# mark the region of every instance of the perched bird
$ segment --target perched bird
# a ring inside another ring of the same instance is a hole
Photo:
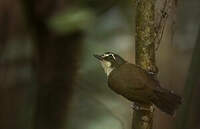
[[[163,88],[160,85],[159,81],[154,78],[151,74],[134,64],[129,63],[122,58],[118,55],[112,52],[107,52],[101,55],[94,55],[101,63],[102,66],[108,78],[108,85],[112,90],[133,102],[141,104],[153,104],[159,108],[162,111],[170,115],[174,115],[175,112],[178,107],[181,103],[181,97],[175,94],[171,91]]]

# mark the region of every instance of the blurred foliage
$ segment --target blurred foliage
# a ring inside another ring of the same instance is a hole
[[[51,18],[48,22],[49,27],[58,33],[69,33],[74,32],[80,30],[87,30],[91,25],[94,20],[94,16],[95,16],[91,11],[87,9],[83,9],[79,8],[80,9],[72,9],[65,11],[62,12],[62,14],[58,14],[52,17]]]

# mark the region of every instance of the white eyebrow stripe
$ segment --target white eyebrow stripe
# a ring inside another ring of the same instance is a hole
[[[111,54],[114,59],[115,60],[116,60],[115,56],[113,55],[115,54]]]
[[[115,54],[104,54],[103,57],[106,57],[111,55],[114,59],[115,61],[116,59],[114,55]]]

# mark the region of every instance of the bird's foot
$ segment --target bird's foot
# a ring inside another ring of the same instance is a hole
[[[139,105],[135,103],[134,102],[131,106],[132,109],[133,107],[133,110],[138,111],[138,110],[147,111],[154,112],[154,108],[155,107],[151,106],[149,108],[142,106]]]

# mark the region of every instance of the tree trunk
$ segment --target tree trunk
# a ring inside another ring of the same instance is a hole
[[[67,108],[72,92],[73,88],[73,84],[78,66],[78,63],[80,59],[81,48],[82,44],[82,40],[83,34],[81,30],[77,30],[70,33],[70,32],[60,34],[48,27],[46,21],[52,14],[55,11],[56,7],[54,7],[56,1],[45,1],[45,5],[47,10],[39,11],[38,7],[41,3],[36,0],[24,0],[24,5],[26,10],[29,26],[33,31],[36,49],[37,53],[36,62],[36,73],[38,80],[39,84],[37,97],[36,102],[35,116],[33,124],[33,129],[62,129],[65,127],[67,112]]]
[[[152,72],[157,73],[157,69],[155,63],[155,45],[154,41],[155,37],[154,18],[155,0],[139,0],[136,7],[136,41],[135,45],[136,51],[136,55],[135,60],[136,58],[136,64],[140,66],[142,68],[149,72]],[[149,111],[139,110],[135,111],[135,109],[133,112],[132,129],[151,129],[153,124],[153,112]],[[150,109],[152,105],[141,105],[140,103],[140,106]]]
[[[153,0],[136,0],[136,37],[135,35],[136,40],[135,45],[136,53],[135,60],[137,65],[148,72],[154,73],[155,78],[157,78],[158,68],[157,70],[156,62],[155,58],[157,49],[158,49],[161,42],[166,24],[169,14],[174,16],[173,11],[176,9],[177,1],[171,0],[163,0],[159,1]],[[133,111],[133,114],[132,129],[151,129],[153,124],[153,112],[149,111],[146,111],[140,110],[138,111]],[[150,104],[148,105],[139,105],[141,106],[149,109],[154,106]]]

